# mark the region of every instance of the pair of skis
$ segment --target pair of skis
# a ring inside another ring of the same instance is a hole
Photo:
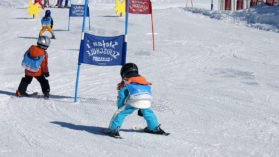
[[[31,97],[39,95],[38,94],[38,92],[33,92],[31,93],[27,93],[27,95],[23,95],[21,96],[15,95],[18,97]],[[45,99],[48,99],[50,97],[46,97],[44,96]]]
[[[107,135],[114,138],[118,139],[122,139],[122,137],[120,136],[116,136],[112,135],[110,130],[108,128],[104,128],[103,130],[102,128],[102,132]],[[144,132],[144,128],[138,127],[139,126],[134,126],[133,125],[132,130],[140,132]],[[153,134],[156,135],[162,135],[167,136],[171,134],[166,132],[165,132],[162,134]]]

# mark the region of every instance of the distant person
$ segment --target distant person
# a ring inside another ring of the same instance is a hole
[[[48,64],[48,55],[46,51],[50,44],[50,39],[46,36],[40,36],[37,41],[37,46],[33,45],[30,47],[24,55],[24,60],[23,58],[22,64],[25,68],[25,77],[22,78],[17,91],[16,90],[16,95],[20,97],[21,96],[26,96],[30,95],[26,92],[28,86],[32,81],[33,77],[35,77],[39,82],[43,93],[45,98],[49,98],[49,96],[50,88],[48,80],[44,77],[49,77]]]
[[[138,110],[138,115],[143,117],[147,123],[147,127],[143,131],[147,133],[169,135],[165,131],[161,129],[156,117],[154,113],[150,108],[151,104],[151,83],[147,81],[144,77],[139,75],[137,65],[133,63],[128,63],[121,67],[120,73],[122,80],[118,85],[117,89],[118,91],[118,97],[117,101],[118,109],[113,116],[110,123],[109,128],[108,135],[116,138],[120,137],[119,131],[125,118],[136,110]]]
[[[55,6],[59,7],[60,5],[60,0],[57,0],[57,2]]]
[[[50,7],[49,2],[49,0],[44,0],[44,7]]]
[[[46,30],[46,29],[50,32],[52,36],[52,37],[50,38],[55,39],[55,37],[54,32],[52,28],[53,28],[53,20],[51,16],[51,12],[50,10],[46,10],[45,15],[42,19],[41,21],[42,25],[42,28],[39,34],[40,37]]]
[[[35,0],[34,3],[34,4],[39,3],[42,9],[43,8],[44,10],[45,6],[41,3],[43,2],[40,0]]]
[[[67,8],[69,7],[68,2],[68,0],[65,0],[65,3],[64,7]],[[63,0],[60,0],[60,2],[59,7],[62,8],[63,6]]]

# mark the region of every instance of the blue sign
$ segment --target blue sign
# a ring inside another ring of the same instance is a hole
[[[79,58],[79,63],[83,63],[97,65],[102,66],[123,65],[125,64],[126,60],[126,52],[124,49],[124,35],[117,36],[113,37],[107,37],[97,36],[86,33],[85,32],[84,39],[81,43]]]
[[[69,14],[70,18],[71,16],[74,17],[83,17],[84,15],[84,6],[86,5],[71,5],[70,9],[69,10]],[[89,17],[89,7],[87,7],[87,17]]]

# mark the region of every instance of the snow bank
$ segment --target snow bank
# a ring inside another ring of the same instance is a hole
[[[235,23],[243,23],[243,22],[249,26],[257,28],[263,30],[278,32],[279,32],[279,5],[275,6],[270,6],[263,4],[262,5],[256,6],[251,8],[238,11],[212,11],[204,9],[192,8],[185,8],[185,10],[190,12],[199,14],[220,20],[226,20],[231,21]]]

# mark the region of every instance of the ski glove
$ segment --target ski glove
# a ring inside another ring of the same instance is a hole
[[[49,77],[49,72],[42,74],[46,77]]]

